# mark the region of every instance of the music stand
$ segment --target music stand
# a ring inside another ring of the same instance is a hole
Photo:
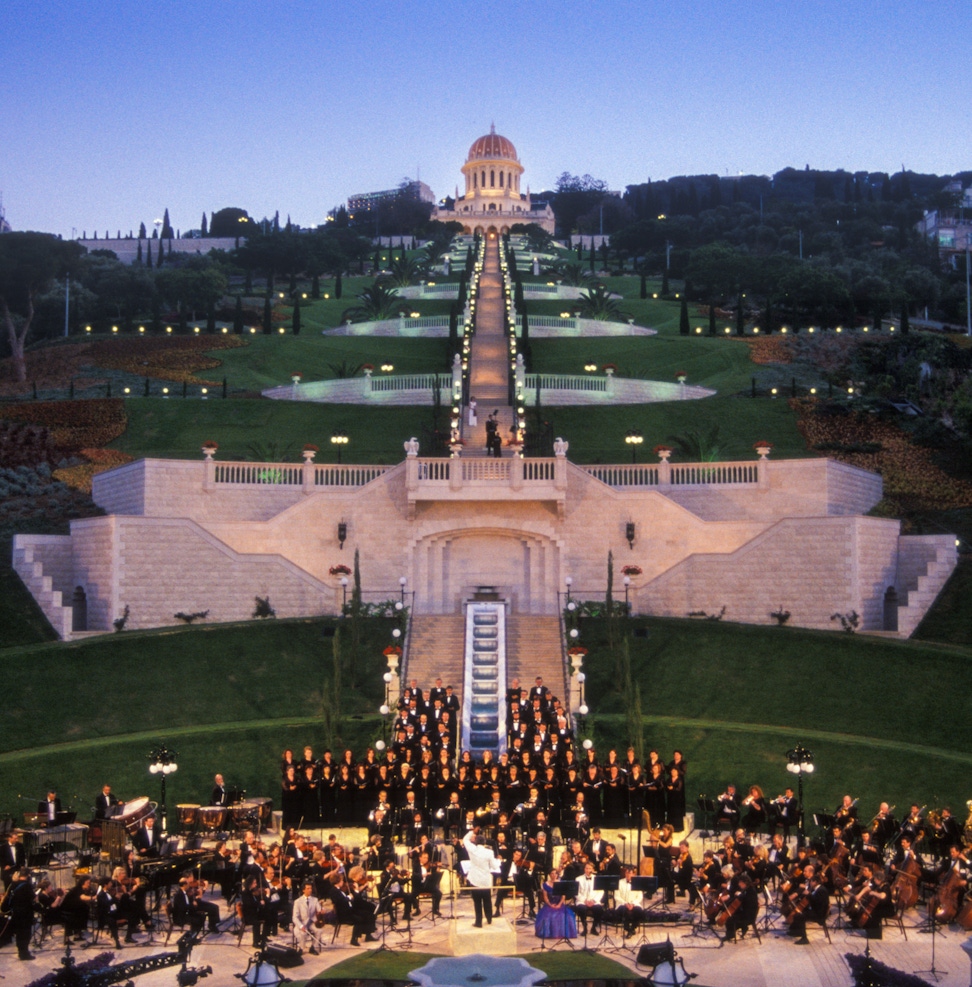
[[[552,885],[551,894],[559,897],[563,899],[567,908],[566,900],[575,898],[579,889],[579,882],[575,880],[569,881],[557,881]],[[572,950],[576,949],[568,937],[562,936],[554,940],[551,945],[547,945],[545,938],[541,935],[541,951],[549,949],[552,950],[558,945],[562,943]]]
[[[702,827],[699,833],[699,838],[704,839],[709,838],[710,834],[709,829],[713,827],[715,823],[710,823],[709,819],[714,819],[717,810],[715,800],[700,795],[697,800],[697,805],[702,815]]]
[[[595,875],[593,885],[595,891],[609,893],[613,897],[614,892],[618,889],[620,882],[620,875]],[[596,950],[607,949],[615,951],[625,948],[622,943],[621,947],[615,943],[607,929],[607,922],[602,915],[604,931],[601,939],[595,948]],[[609,906],[605,902],[605,912]]]
[[[641,893],[649,898],[649,905],[643,909],[643,916],[641,924],[641,937],[632,945],[636,947],[648,942],[646,931],[649,912],[654,912],[650,900],[658,890],[659,886],[658,878],[654,876],[632,876],[629,882],[632,890]]]

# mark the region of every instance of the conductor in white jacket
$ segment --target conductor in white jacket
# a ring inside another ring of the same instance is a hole
[[[469,859],[463,862],[466,876],[472,888],[471,894],[475,910],[475,928],[481,928],[484,914],[488,925],[492,923],[492,908],[491,891],[493,880],[493,872],[501,863],[495,858],[491,847],[478,844],[480,830],[478,826],[464,835],[462,842]]]

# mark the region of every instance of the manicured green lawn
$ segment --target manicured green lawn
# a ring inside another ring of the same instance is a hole
[[[342,453],[343,463],[396,463],[404,458],[403,444],[412,434],[422,439],[424,427],[432,427],[432,405],[393,408],[245,399],[213,399],[206,402],[177,399],[139,398],[125,401],[129,422],[126,432],[111,445],[138,457],[198,459],[202,442],[212,440],[219,444],[217,458],[299,462],[301,447],[307,442],[320,446],[317,463],[337,462],[329,437],[335,429],[343,429],[350,438]]]

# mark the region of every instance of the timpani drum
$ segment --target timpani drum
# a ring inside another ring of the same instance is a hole
[[[229,806],[229,812],[234,829],[239,830],[255,828],[259,828],[260,816],[259,806],[253,803],[253,799],[234,803]]]
[[[122,824],[130,835],[136,833],[145,819],[149,816],[154,814],[156,807],[156,803],[150,801],[148,797],[139,797],[125,802],[120,813],[116,816],[116,821]]]
[[[260,830],[265,830],[269,828],[271,822],[272,812],[272,799],[263,797],[265,798],[253,798],[245,800],[243,804],[251,808],[253,815],[252,817],[254,821],[258,821]]]
[[[198,820],[201,827],[208,832],[215,832],[224,828],[227,816],[227,809],[222,806],[200,806],[198,813]]]
[[[200,806],[199,804],[177,804],[177,810],[180,827],[184,830],[191,830],[197,825]]]

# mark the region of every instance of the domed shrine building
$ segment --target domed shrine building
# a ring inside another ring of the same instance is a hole
[[[462,169],[465,183],[465,195],[457,196],[454,209],[436,208],[431,218],[444,222],[457,221],[463,223],[463,233],[506,233],[512,225],[536,223],[553,235],[555,219],[553,211],[547,204],[541,209],[533,210],[529,191],[521,193],[521,177],[524,170],[511,141],[495,132],[495,127],[491,126],[490,133],[475,140],[471,146]]]

